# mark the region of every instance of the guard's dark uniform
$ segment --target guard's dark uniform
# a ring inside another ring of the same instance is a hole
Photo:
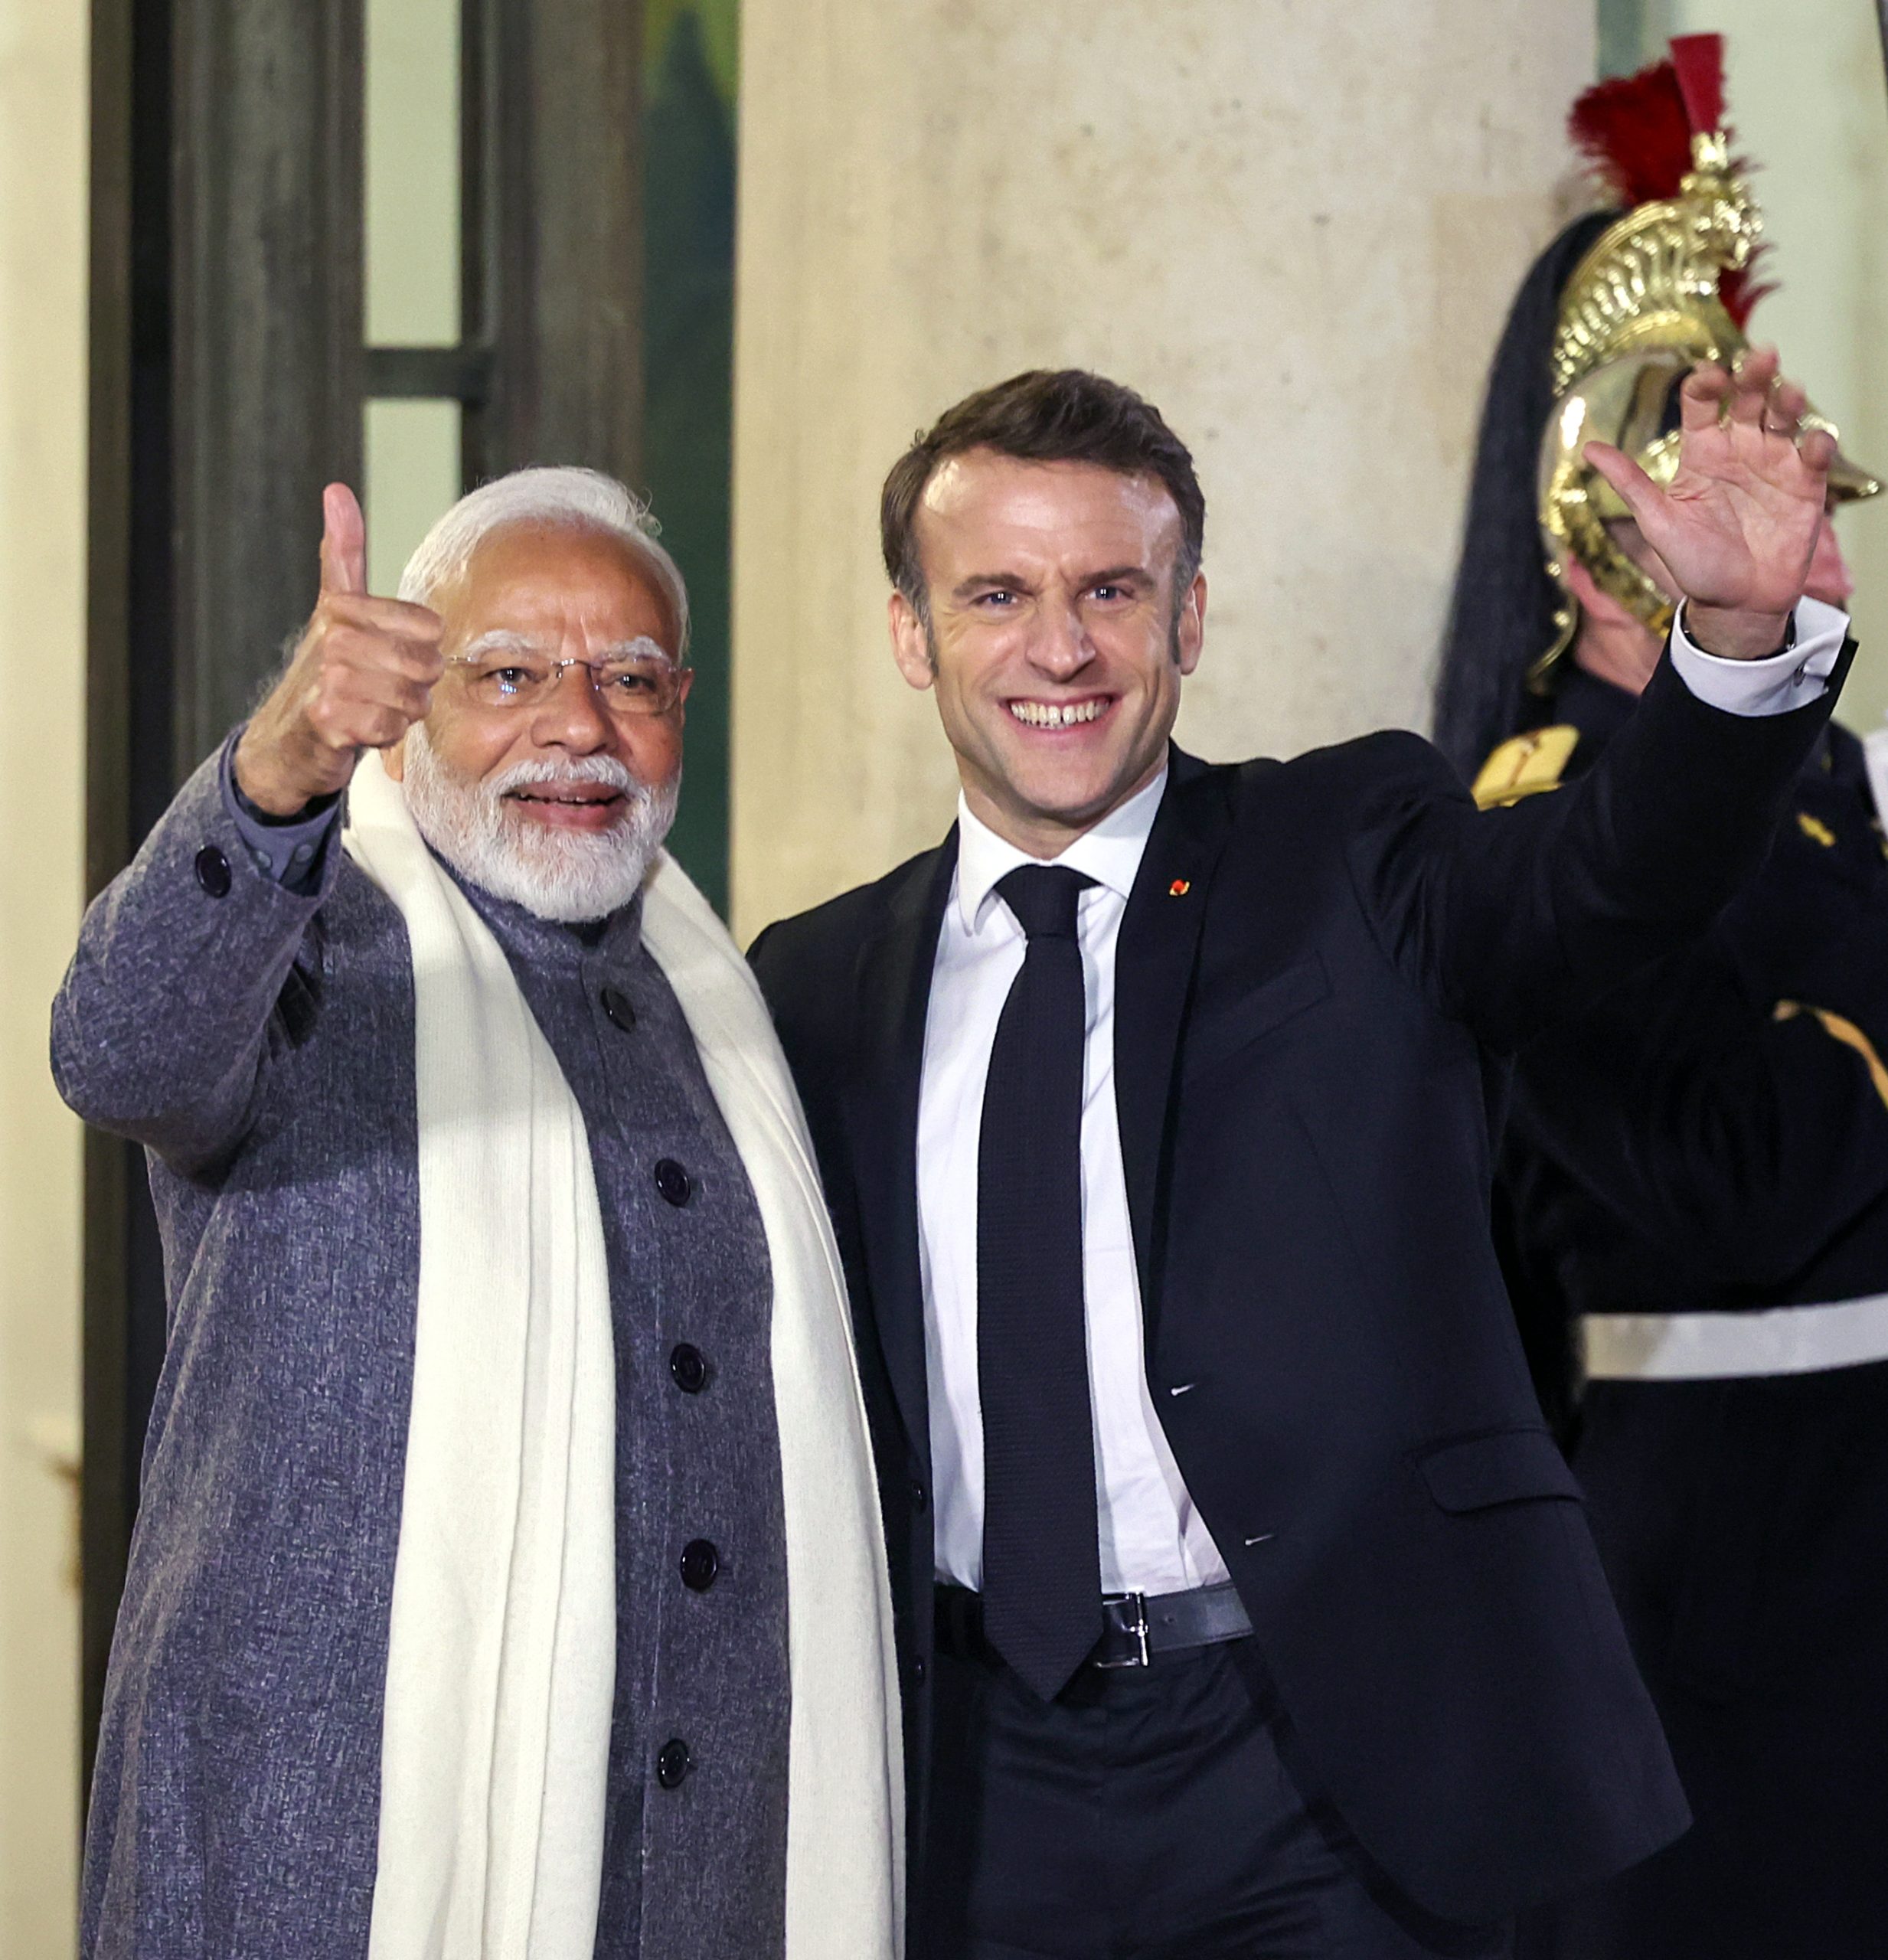
[[[1638,978],[1519,1057],[1494,1219],[1543,1397],[1567,1432],[1596,1534],[1694,1813],[1690,1834],[1599,1894],[1543,1912],[1523,1932],[1527,1960],[1875,1960],[1888,1955],[1888,875],[1862,745],[1838,729],[1811,759],[1768,867],[1694,950]],[[1596,437],[1668,481],[1682,377],[1702,357],[1729,365],[1747,350],[1759,220],[1729,124],[1720,38],[1687,35],[1641,74],[1602,80],[1576,102],[1568,126],[1607,207],[1572,221],[1537,259],[1521,283],[1491,364],[1436,698],[1436,738],[1488,802],[1542,792],[1588,769],[1637,704],[1578,665],[1609,626],[1650,658],[1669,624],[1672,597],[1635,546],[1628,512],[1591,460]],[[1837,451],[1826,479],[1832,503],[1878,495],[1883,480]],[[1824,549],[1811,596],[1839,603],[1846,578]]]
[[[1689,1835],[1598,1896],[1558,1908],[1530,1930],[1524,1950],[1566,1960],[1856,1960],[1888,1952],[1888,1361],[1733,1379],[1591,1380],[1573,1422],[1573,1455],[1602,1553],[1697,1818]],[[1765,871],[1697,949],[1649,971],[1519,1058],[1498,1195],[1511,1279],[1548,1400],[1565,1406],[1582,1315],[1738,1312],[1851,1302],[1888,1289],[1888,861],[1859,741],[1832,727],[1801,780],[1795,809]],[[1539,792],[1590,766],[1634,698],[1566,663],[1543,730],[1502,746],[1484,774],[1491,791]]]

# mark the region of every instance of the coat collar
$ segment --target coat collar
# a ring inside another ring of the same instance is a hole
[[[1079,871],[1125,901],[1130,895],[1168,781],[1168,769],[1164,765],[1155,778],[1070,844],[1053,863]],[[1041,862],[994,833],[976,817],[960,792],[955,904],[965,933],[976,933],[1002,877],[1017,867]]]

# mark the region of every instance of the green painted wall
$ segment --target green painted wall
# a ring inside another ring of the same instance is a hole
[[[1662,55],[1667,42],[1675,29],[1672,0],[1597,0],[1598,72],[1603,77],[1630,74]]]

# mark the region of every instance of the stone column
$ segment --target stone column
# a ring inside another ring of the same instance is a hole
[[[0,0],[0,615],[8,624],[0,651],[0,830],[7,845],[0,858],[0,1960],[63,1960],[76,1946],[79,1733],[78,1475],[81,1278],[80,1129],[57,1097],[46,1063],[49,1004],[76,939],[83,897],[85,778],[88,9]]]
[[[743,23],[737,389],[733,854],[735,921],[743,936],[934,842],[950,818],[955,780],[930,701],[906,689],[887,655],[875,529],[879,482],[913,430],[966,391],[1032,365],[1088,364],[1134,385],[1159,405],[1197,455],[1207,499],[1208,648],[1181,716],[1179,739],[1213,759],[1295,750],[1380,724],[1422,725],[1486,362],[1521,270],[1555,227],[1569,162],[1561,133],[1567,106],[1594,67],[1592,9],[1521,0],[1359,0],[1337,9],[1279,0],[746,0]]]

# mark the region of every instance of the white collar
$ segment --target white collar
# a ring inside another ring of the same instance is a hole
[[[1168,769],[1164,763],[1158,774],[1138,792],[1117,806],[1050,862],[1080,871],[1125,900],[1132,890],[1168,780]],[[998,836],[972,812],[960,791],[958,814],[959,838],[956,878],[956,902],[964,930],[974,936],[985,921],[997,882],[1018,867],[1044,862]]]

